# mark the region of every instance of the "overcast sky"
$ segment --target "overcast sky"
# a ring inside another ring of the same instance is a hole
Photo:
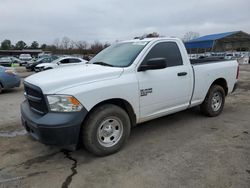
[[[84,40],[91,42],[98,40],[102,42],[129,39],[147,33],[155,31],[164,36],[173,36],[182,37],[187,31],[195,31],[202,35],[214,33],[241,30],[250,33],[250,0],[239,0],[235,1],[231,0],[156,0],[62,0],[0,0],[0,40],[9,39],[14,43],[19,40],[23,40],[27,43],[37,40],[40,44],[43,43],[53,44],[54,40],[66,36],[73,40]]]

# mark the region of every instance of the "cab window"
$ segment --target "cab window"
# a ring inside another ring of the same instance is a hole
[[[162,42],[157,44],[156,44],[149,52],[143,61],[143,63],[146,63],[149,59],[156,58],[164,58],[166,59],[167,67],[169,67],[183,65],[183,63],[181,55],[179,48],[175,42]]]

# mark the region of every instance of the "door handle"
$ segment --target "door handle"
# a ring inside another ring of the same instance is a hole
[[[180,76],[184,76],[187,75],[187,72],[180,72],[176,75]]]

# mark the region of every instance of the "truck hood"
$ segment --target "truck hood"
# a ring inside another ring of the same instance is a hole
[[[55,94],[60,91],[73,87],[81,85],[104,80],[117,78],[118,77],[122,74],[123,70],[123,68],[112,67],[97,65],[87,64],[85,65],[80,65],[65,67],[62,68],[49,70],[35,74],[26,78],[24,81],[37,86],[41,88],[44,94]]]

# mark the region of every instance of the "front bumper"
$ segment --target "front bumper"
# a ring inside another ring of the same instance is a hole
[[[43,68],[41,67],[36,67],[34,68],[35,72],[39,72],[43,71]]]
[[[78,142],[82,123],[87,114],[87,110],[84,109],[80,112],[65,113],[53,112],[48,112],[47,114],[43,115],[38,114],[31,110],[26,99],[21,105],[21,115],[22,123],[25,128],[30,135],[40,142],[48,145],[69,146],[76,146]]]

